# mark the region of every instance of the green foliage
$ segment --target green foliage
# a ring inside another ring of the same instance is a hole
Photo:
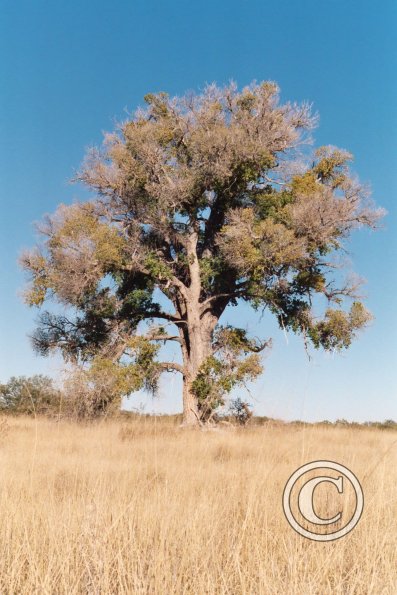
[[[308,333],[316,349],[321,346],[329,350],[346,348],[350,346],[351,342],[357,331],[361,329],[371,321],[372,317],[371,315],[360,302],[354,302],[351,307],[350,311],[346,313],[341,310],[327,309],[324,319],[319,322],[311,324],[308,329]]]
[[[192,384],[192,390],[197,398],[201,417],[204,421],[210,417],[214,411],[225,404],[225,400],[228,394],[237,386],[244,386],[246,382],[251,381],[258,377],[263,370],[260,362],[260,358],[258,354],[252,354],[240,361],[236,359],[232,361],[222,360],[214,356],[210,356],[205,360]]]
[[[168,113],[168,94],[163,92],[155,94],[149,93],[144,96],[144,100],[150,107],[150,117],[155,119],[159,119],[167,117]]]
[[[300,175],[294,176],[291,183],[291,187],[292,195],[304,195],[308,197],[319,190],[316,173],[316,172],[312,170]]]
[[[111,391],[114,397],[119,398],[141,388],[142,384],[142,380],[137,367],[133,364],[126,364],[116,363],[110,360],[99,357],[95,357],[87,373],[87,378],[88,382],[97,385],[106,380],[108,383],[111,378]]]
[[[225,263],[220,255],[212,258],[208,258],[204,257],[200,259],[200,268],[201,282],[204,289],[210,291],[216,284],[220,284],[222,276],[224,276],[225,272]]]
[[[229,326],[224,327],[220,326],[215,332],[213,345],[214,355],[209,356],[203,363],[192,385],[193,392],[197,397],[201,416],[204,420],[212,415],[215,410],[224,405],[227,396],[235,387],[245,386],[247,382],[255,380],[263,371],[259,354],[255,352],[261,348],[256,341],[248,338],[246,332],[242,329]]]
[[[0,386],[0,411],[3,413],[31,415],[57,413],[59,409],[61,394],[54,386],[52,379],[46,376],[40,375],[35,375],[31,377],[11,377],[7,383]]]
[[[348,178],[348,172],[347,163],[352,160],[352,155],[348,152],[330,147],[320,147],[315,154],[318,161],[313,167],[313,171],[322,183],[330,184],[332,188],[341,187]]]
[[[143,315],[150,310],[153,306],[152,295],[152,291],[149,289],[134,289],[126,294],[124,298],[123,305],[123,315],[128,315],[128,314],[132,317],[134,316],[139,318],[139,312]]]
[[[29,267],[32,277],[32,281],[31,285],[27,291],[25,291],[25,301],[31,306],[41,306],[44,302],[50,285],[47,273],[47,261],[45,257],[39,253],[36,252],[31,254],[29,258]]]
[[[96,387],[96,390],[102,384],[108,384],[108,393],[112,400],[120,400],[122,396],[127,395],[143,388],[152,392],[156,392],[158,378],[160,371],[155,361],[159,348],[144,337],[140,336],[136,336],[131,338],[127,343],[125,352],[126,356],[126,360],[114,361],[97,355],[92,361],[91,366],[86,370],[85,374],[87,383]]]
[[[125,241],[117,229],[100,221],[91,202],[83,205],[61,206],[48,231],[49,238],[46,243],[47,256],[38,251],[23,255],[22,264],[29,272],[31,276],[31,285],[25,293],[25,301],[32,306],[40,306],[49,295],[57,295],[65,301],[77,305],[89,295],[95,293],[99,283],[104,275],[115,273],[122,267],[124,260]]]
[[[168,279],[173,275],[170,269],[164,262],[160,257],[153,252],[149,252],[146,256],[144,261],[144,265],[153,279],[160,280],[164,280]]]
[[[267,185],[262,192],[258,193],[255,197],[255,211],[259,220],[270,219],[278,223],[287,223],[290,219],[288,212],[285,207],[288,205],[293,203],[294,199],[294,194],[288,190],[277,191],[272,186]]]
[[[300,271],[295,275],[293,283],[294,283],[298,292],[303,294],[306,293],[310,290],[320,293],[324,291],[326,282],[326,279],[323,273],[319,269],[313,268],[315,269],[306,269]]]
[[[209,356],[202,365],[199,372],[192,384],[192,388],[201,406],[212,410],[223,404],[222,393],[229,392],[233,387],[233,382],[232,377],[228,376],[224,364],[213,356]]]
[[[95,356],[91,361],[90,366],[84,366],[76,367],[66,382],[66,394],[68,398],[68,407],[72,414],[82,418],[101,416],[112,410],[120,410],[122,397],[130,394],[143,388],[152,392],[156,392],[159,375],[161,371],[155,360],[159,347],[153,344],[144,337],[139,336],[129,339],[123,358],[115,360],[100,354]]]

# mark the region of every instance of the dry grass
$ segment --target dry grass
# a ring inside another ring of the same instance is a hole
[[[0,500],[0,592],[13,594],[138,593],[166,595],[175,593],[203,594],[394,594],[397,590],[397,542],[396,519],[397,452],[395,432],[336,428],[303,428],[281,427],[205,432],[181,431],[166,421],[127,422],[122,420],[87,426],[70,423],[18,418],[0,424],[1,489]],[[299,465],[320,458],[335,460],[351,468],[362,481],[366,499],[365,511],[359,524],[348,536],[331,543],[316,543],[300,537],[287,524],[281,508],[282,490],[289,476]]]

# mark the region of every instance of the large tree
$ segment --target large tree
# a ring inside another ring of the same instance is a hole
[[[32,277],[26,297],[29,304],[40,306],[50,297],[65,308],[60,315],[42,311],[33,342],[42,355],[59,348],[66,358],[82,364],[88,384],[102,386],[99,408],[104,408],[111,399],[143,387],[155,389],[161,371],[175,371],[182,374],[184,423],[195,425],[207,421],[224,401],[225,395],[234,387],[261,374],[260,352],[271,342],[249,339],[245,330],[218,324],[226,307],[244,301],[261,310],[267,308],[276,316],[281,327],[300,334],[317,348],[339,349],[348,347],[357,331],[372,318],[357,297],[357,283],[342,280],[338,255],[346,250],[344,242],[356,227],[374,227],[381,213],[368,203],[368,193],[349,172],[350,153],[328,146],[309,152],[310,131],[316,122],[307,104],[280,104],[276,84],[266,81],[238,91],[234,84],[221,88],[209,85],[202,94],[173,98],[164,93],[146,95],[146,106],[104,138],[103,148],[90,150],[77,179],[96,194],[89,202],[60,207],[42,226],[43,244],[22,257],[23,264]],[[158,361],[159,346],[172,340],[180,344],[182,363]],[[344,298],[353,298],[347,308]]]

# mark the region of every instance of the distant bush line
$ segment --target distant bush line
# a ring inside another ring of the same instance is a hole
[[[0,414],[13,415],[43,416],[59,418],[70,418],[77,417],[74,405],[61,390],[55,386],[53,379],[43,375],[36,375],[29,377],[22,376],[12,377],[6,384],[0,384]],[[326,420],[318,422],[311,422],[296,420],[289,422],[265,416],[252,415],[249,411],[247,404],[239,399],[234,399],[226,413],[217,416],[213,421],[223,426],[231,425],[257,427],[264,426],[319,427],[372,428],[387,430],[397,430],[397,422],[391,419],[383,421],[351,422],[344,419],[339,419],[334,422]],[[182,414],[152,414],[135,411],[113,409],[111,417],[119,417],[123,419],[152,421],[158,419],[177,425],[182,424]]]

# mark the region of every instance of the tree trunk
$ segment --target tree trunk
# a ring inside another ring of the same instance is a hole
[[[191,380],[184,374],[183,381],[183,418],[182,425],[185,427],[196,427],[201,425],[199,410],[196,396],[193,393],[191,389]]]
[[[199,426],[203,423],[200,418],[200,412],[198,400],[192,390],[192,385],[203,363],[212,353],[212,334],[218,320],[210,312],[200,317],[199,303],[195,308],[189,307],[187,329],[185,329],[182,349],[185,373],[183,379],[183,426]]]
[[[203,310],[203,305],[200,301],[201,289],[201,280],[200,269],[197,252],[198,231],[191,235],[187,244],[187,252],[190,276],[190,285],[185,290],[184,294],[186,309],[186,325],[180,331],[184,364],[183,393],[183,426],[201,426],[200,410],[198,401],[192,390],[192,385],[202,364],[212,353],[212,339],[213,331],[220,317],[215,316],[211,309]]]

